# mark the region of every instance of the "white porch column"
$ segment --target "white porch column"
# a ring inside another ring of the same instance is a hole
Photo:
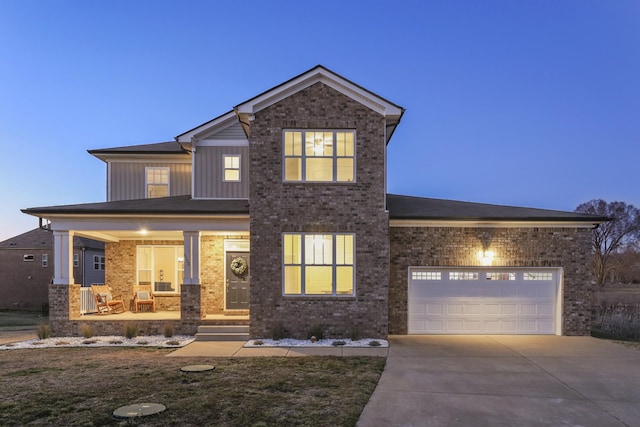
[[[73,269],[73,231],[53,231],[54,247],[54,275],[53,284],[58,284],[63,285],[74,284]]]
[[[200,284],[200,232],[183,231],[184,241],[184,284]]]

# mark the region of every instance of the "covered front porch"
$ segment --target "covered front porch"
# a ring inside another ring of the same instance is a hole
[[[245,201],[196,201],[180,197],[159,201],[111,202],[96,204],[100,209],[85,205],[45,208],[56,212],[38,212],[37,216],[47,219],[54,238],[54,276],[49,288],[50,320],[53,335],[79,335],[81,325],[89,323],[96,330],[96,334],[122,334],[123,324],[135,322],[143,333],[161,333],[169,323],[175,334],[195,335],[199,325],[215,321],[221,322],[249,314],[250,259],[249,248],[249,223]],[[95,309],[88,309],[86,298],[94,297],[89,291],[91,283],[73,283],[73,268],[72,240],[74,236],[82,236],[105,242],[105,283],[111,290],[112,295],[121,299],[126,312],[117,314],[94,314]],[[156,312],[135,312],[134,297],[142,288],[151,290],[155,303]],[[178,212],[143,212],[142,207],[132,210],[130,202],[145,205],[160,203],[165,207],[173,206]]]

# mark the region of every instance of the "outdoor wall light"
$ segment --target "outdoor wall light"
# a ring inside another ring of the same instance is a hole
[[[478,252],[478,258],[481,262],[482,267],[483,266],[491,266],[493,261],[494,255],[495,255],[493,251],[486,250],[482,250]]]
[[[148,230],[143,228],[144,229],[140,229],[139,233],[142,235],[146,235],[148,234]]]

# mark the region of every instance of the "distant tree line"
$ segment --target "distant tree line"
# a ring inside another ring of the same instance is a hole
[[[608,217],[610,220],[599,225],[593,232],[592,244],[593,254],[593,267],[596,285],[602,286],[606,283],[614,282],[619,283],[640,283],[640,210],[632,205],[621,202],[606,202],[600,199],[595,199],[577,206],[576,212],[585,213]]]

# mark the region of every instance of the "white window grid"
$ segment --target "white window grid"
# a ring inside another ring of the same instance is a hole
[[[356,139],[355,130],[330,130],[308,129],[304,130],[292,129],[284,130],[283,137],[283,157],[285,161],[283,161],[283,177],[286,182],[323,182],[325,181],[312,181],[307,179],[306,166],[305,160],[310,157],[313,158],[329,158],[333,159],[333,179],[327,182],[355,182]],[[324,144],[322,144],[322,153],[312,155],[308,155],[306,151],[306,135],[311,133],[326,134],[332,134],[332,154],[324,155]],[[301,173],[301,180],[287,180],[285,175],[284,165],[286,164],[286,159],[300,159]],[[338,159],[353,159],[353,179],[349,181],[338,180]],[[301,152],[286,154],[287,150],[286,146],[285,137],[286,133],[299,133],[301,138]],[[346,134],[348,133],[353,135],[353,153],[347,153],[338,148],[338,134]]]
[[[230,154],[228,155],[223,155],[223,182],[241,182],[241,158],[240,154]]]
[[[534,272],[530,271],[528,272],[524,272],[524,277],[522,278],[526,281],[549,281],[553,279],[553,273],[551,272]]]
[[[516,273],[514,272],[488,272],[486,275],[487,280],[509,281],[515,281],[516,279]]]
[[[43,254],[41,258],[41,266],[44,267],[48,267],[48,254]]]
[[[462,271],[451,271],[453,272],[449,272],[449,280],[478,280],[478,272]]]
[[[437,281],[441,280],[441,272],[433,271],[416,271],[412,272],[412,280],[425,281]]]

